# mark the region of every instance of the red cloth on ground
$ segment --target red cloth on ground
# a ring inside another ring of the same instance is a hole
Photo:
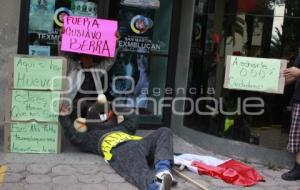
[[[193,166],[197,167],[199,175],[200,174],[204,174],[209,175],[218,179],[221,179],[226,182],[229,183],[242,186],[251,186],[255,185],[258,181],[262,181],[264,180],[262,176],[253,168],[241,162],[234,160],[229,160],[217,166],[213,166],[207,165],[201,162],[194,161],[192,164]]]

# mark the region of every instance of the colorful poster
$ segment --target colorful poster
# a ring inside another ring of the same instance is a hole
[[[53,17],[54,21],[57,26],[62,27],[64,23],[64,17],[67,16],[71,16],[73,15],[72,11],[65,7],[61,7],[57,9],[56,10]]]
[[[114,57],[116,49],[116,34],[118,26],[117,21],[99,19],[88,17],[68,16],[64,18],[64,33],[62,37],[62,44],[61,51],[74,52],[95,55],[107,57]]]
[[[114,97],[122,97],[123,100],[122,105],[129,107],[135,107],[146,111],[148,107],[148,100],[150,81],[150,57],[149,53],[154,52],[159,52],[161,49],[160,44],[153,42],[153,30],[155,26],[154,19],[155,11],[160,5],[160,1],[139,1],[125,0],[121,2],[119,13],[119,28],[120,38],[118,42],[119,53],[116,62],[111,70],[112,81],[110,85],[110,94]]]
[[[121,6],[119,13],[119,26],[120,38],[118,42],[118,46],[121,51],[130,52],[134,52],[141,51],[145,53],[156,52],[161,50],[161,45],[158,43],[154,43],[152,39],[153,33],[153,29],[155,26],[154,20],[154,16],[155,10],[153,9],[144,9],[132,7],[125,6]]]
[[[55,5],[55,0],[31,0],[30,3],[29,25],[29,32],[36,32],[38,31],[49,32],[53,31],[53,17]]]
[[[74,3],[74,8],[73,13],[74,11],[74,16],[85,16],[97,18],[97,4],[94,2],[89,2],[82,0],[76,0]]]

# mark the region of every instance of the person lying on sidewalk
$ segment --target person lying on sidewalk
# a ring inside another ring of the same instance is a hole
[[[171,173],[171,168],[173,164],[173,145],[172,132],[169,128],[161,127],[145,137],[134,136],[137,126],[137,116],[131,116],[127,117],[120,123],[116,122],[116,114],[111,114],[112,110],[104,94],[98,96],[97,102],[91,106],[87,114],[88,120],[84,118],[78,118],[73,122],[68,114],[68,110],[62,107],[59,119],[62,127],[66,136],[71,142],[79,147],[83,151],[102,155],[105,161],[120,175],[126,180],[137,187],[142,190],[170,190],[171,186],[177,184]],[[97,121],[91,121],[96,119]]]

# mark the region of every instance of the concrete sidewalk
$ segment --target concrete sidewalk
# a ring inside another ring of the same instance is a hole
[[[0,165],[8,165],[8,171],[5,176],[2,188],[4,190],[92,190],[135,190],[136,188],[129,184],[112,170],[103,160],[100,156],[89,154],[79,152],[68,144],[64,144],[64,148],[63,153],[56,155],[9,154],[0,153]],[[224,183],[223,181],[207,176],[202,176],[194,174],[188,171],[184,171],[183,173],[198,182],[202,184],[211,190],[238,190],[242,189],[261,190],[300,190],[300,181],[296,182],[288,182],[281,180],[280,175],[287,170],[275,171],[261,165],[252,163],[248,163],[257,169],[264,177],[267,181],[248,188],[244,188]],[[223,159],[227,158],[202,149],[188,143],[174,135],[174,148],[175,152],[190,153],[214,156]],[[197,190],[195,186],[176,176],[179,182],[178,186],[173,189],[184,190]],[[144,134],[149,132],[141,131],[140,134]]]

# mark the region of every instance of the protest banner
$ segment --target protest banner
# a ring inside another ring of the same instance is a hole
[[[256,58],[251,57],[235,56],[227,56],[226,61],[226,69],[224,83],[224,88],[236,90],[242,90],[264,92],[268,93],[283,94],[284,89],[285,79],[281,74],[287,65],[287,61],[278,59]]]
[[[7,107],[6,105],[4,136],[4,152],[29,153],[56,153],[60,152],[61,140],[61,130],[58,122],[59,110],[61,99],[61,92],[64,88],[64,84],[66,72],[66,60],[61,57],[40,57],[20,55],[16,55],[9,65],[9,72],[8,87],[6,99]]]
[[[114,57],[116,50],[116,39],[117,41],[116,34],[118,26],[117,21],[98,19],[89,17],[71,16],[65,16],[64,19],[64,32],[62,36],[62,42],[61,49],[62,51],[71,52],[101,56],[106,57]]]

